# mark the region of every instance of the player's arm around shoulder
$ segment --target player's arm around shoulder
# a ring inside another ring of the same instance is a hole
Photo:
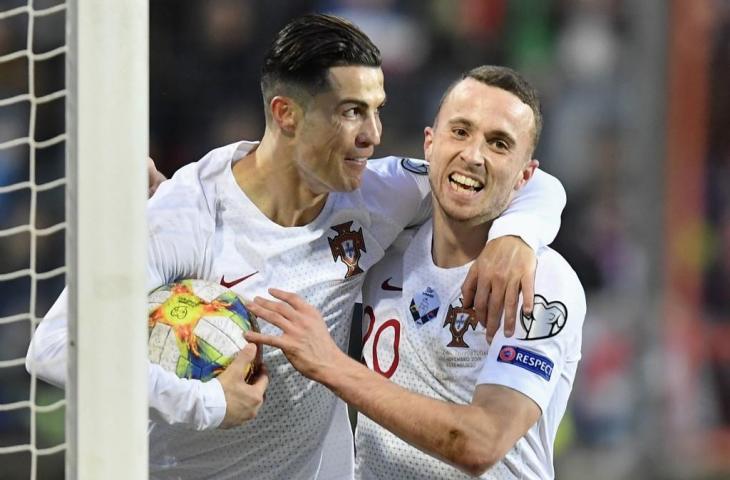
[[[532,298],[535,286],[536,252],[552,242],[557,234],[560,224],[560,217],[566,201],[565,192],[559,180],[536,168],[531,180],[518,189],[504,212],[493,221],[486,246],[470,269],[462,287],[464,306],[474,306],[478,321],[486,326],[488,339],[492,338],[502,323],[509,336],[514,330],[520,291],[526,300],[524,307],[529,312],[532,308]]]
[[[489,233],[489,240],[508,235],[520,236],[535,252],[548,245],[555,239],[560,226],[562,212],[566,204],[566,193],[561,183],[557,178],[542,170],[537,168],[529,182],[516,191],[506,210],[494,221]]]

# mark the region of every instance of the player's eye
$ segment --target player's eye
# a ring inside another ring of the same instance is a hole
[[[504,140],[500,139],[493,139],[490,143],[496,150],[501,151],[507,151],[511,148],[510,147],[509,143]]]
[[[344,117],[350,119],[355,119],[359,116],[360,112],[359,108],[357,107],[353,107],[344,111],[343,114]]]
[[[460,127],[456,127],[452,129],[452,133],[458,138],[464,138],[468,136],[468,131],[465,129]]]

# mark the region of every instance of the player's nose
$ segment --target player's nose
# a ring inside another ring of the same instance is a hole
[[[465,144],[460,153],[460,158],[468,165],[474,167],[482,167],[485,163],[486,159],[482,147],[482,143],[477,139],[475,139]]]
[[[356,146],[359,148],[364,148],[372,146],[376,146],[380,144],[382,131],[382,124],[379,115],[375,112],[368,116],[367,120],[363,122],[362,127],[356,138]]]

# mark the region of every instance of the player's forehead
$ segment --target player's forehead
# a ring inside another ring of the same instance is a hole
[[[516,136],[524,134],[529,136],[534,126],[534,114],[531,108],[514,94],[501,88],[489,85],[471,78],[466,78],[455,85],[445,99],[439,112],[438,123],[446,125],[465,122],[475,127],[489,131],[497,129],[507,131]]]
[[[377,67],[357,66],[338,66],[329,68],[328,74],[329,88],[325,94],[328,99],[337,103],[341,103],[351,101],[364,104],[374,108],[384,103],[386,95],[384,88],[384,76],[381,68]]]

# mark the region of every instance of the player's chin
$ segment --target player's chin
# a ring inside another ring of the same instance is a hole
[[[356,178],[354,179],[349,179],[345,182],[344,182],[342,187],[339,191],[346,192],[351,192],[361,187],[362,182],[362,178]]]
[[[361,186],[361,179],[343,178],[336,181],[329,182],[328,192],[351,192],[357,189]]]
[[[476,216],[470,212],[463,209],[453,208],[444,209],[446,214],[451,220],[462,223],[467,223],[472,224]]]
[[[447,202],[442,202],[441,207],[446,215],[451,219],[455,221],[472,225],[481,224],[485,215],[484,209],[474,205],[465,205],[461,202]]]
[[[340,180],[340,186],[339,191],[348,192],[353,191],[361,187],[363,179],[362,173],[345,172],[345,173]]]

